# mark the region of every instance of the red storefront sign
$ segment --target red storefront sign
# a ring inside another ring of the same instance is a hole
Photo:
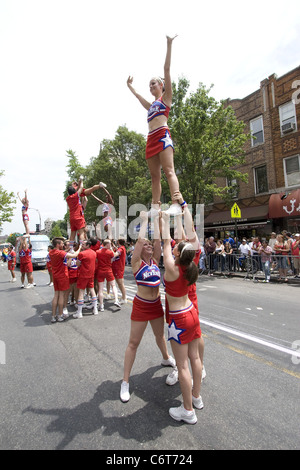
[[[271,195],[269,201],[269,218],[274,219],[272,218],[276,218],[291,217],[300,216],[300,189],[298,189],[285,196],[286,193],[274,194]]]

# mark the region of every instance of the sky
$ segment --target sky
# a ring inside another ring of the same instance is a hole
[[[68,160],[65,153],[70,149],[74,151],[82,165],[86,166],[92,157],[98,156],[101,140],[113,139],[119,126],[126,125],[129,130],[147,135],[146,112],[128,89],[126,82],[129,75],[134,77],[133,85],[146,99],[151,100],[148,84],[152,76],[162,75],[166,48],[166,36],[179,35],[173,42],[171,69],[171,79],[176,82],[182,76],[190,81],[190,92],[195,92],[200,81],[207,86],[214,85],[211,94],[216,100],[243,98],[260,88],[261,81],[275,73],[280,77],[300,65],[300,12],[298,0],[253,0],[249,3],[233,0],[208,2],[200,0],[165,0],[161,3],[141,0],[114,0],[110,2],[99,0],[0,0],[0,169],[5,171],[0,184],[6,191],[23,194],[26,187],[30,204],[30,228],[34,230],[41,214],[42,229],[46,219],[62,219],[67,209],[63,194],[67,180],[66,167]],[[21,215],[21,203],[17,201],[12,222],[3,224],[2,235],[24,231]]]

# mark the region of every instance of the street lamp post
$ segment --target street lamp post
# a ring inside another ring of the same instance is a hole
[[[39,230],[35,230],[37,231],[40,231],[41,229],[41,215],[39,210],[35,208],[30,207],[29,209],[31,209],[37,211],[39,216]]]

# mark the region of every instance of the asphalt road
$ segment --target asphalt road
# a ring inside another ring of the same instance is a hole
[[[154,454],[207,450],[299,449],[299,397],[300,361],[295,350],[300,350],[299,305],[299,284],[286,285],[253,283],[239,278],[232,279],[200,277],[197,283],[201,325],[205,342],[205,366],[207,374],[202,387],[204,409],[197,412],[198,422],[193,426],[175,422],[168,415],[169,406],[178,406],[181,398],[179,384],[169,388],[164,382],[170,369],[159,366],[161,358],[149,325],[139,348],[130,383],[131,399],[126,405],[118,399],[123,370],[124,353],[129,337],[131,301],[119,310],[114,307],[112,301],[105,301],[105,312],[93,317],[87,310],[82,320],[70,318],[62,323],[50,324],[52,289],[47,286],[48,274],[44,271],[34,271],[36,287],[32,289],[20,289],[20,281],[10,284],[6,265],[0,267],[0,413],[1,417],[0,438],[0,449],[92,450],[137,452],[147,450]],[[136,288],[129,266],[124,277],[128,293],[132,299]]]

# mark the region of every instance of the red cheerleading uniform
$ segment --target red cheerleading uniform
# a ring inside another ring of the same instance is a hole
[[[168,126],[163,126],[149,132],[147,139],[146,150],[146,159],[150,158],[166,149],[167,147],[171,147],[174,149],[172,140],[170,132]],[[159,116],[164,116],[168,119],[170,108],[163,101],[161,97],[152,103],[148,111],[148,115],[147,119],[148,123],[156,117]]]
[[[117,279],[122,279],[124,276],[126,257],[126,250],[125,246],[122,245],[118,247],[117,251],[119,252],[119,256],[118,256],[112,260],[112,268],[114,276]]]
[[[29,208],[23,205],[22,208],[22,215],[23,221],[29,221],[29,217],[27,213],[28,209]]]
[[[51,261],[54,290],[57,291],[65,291],[69,289],[69,280],[68,269],[65,257],[66,257],[66,252],[55,248],[49,251],[49,256]]]
[[[14,271],[16,263],[16,255],[15,251],[11,250],[7,257],[8,265],[8,270],[13,271]]]
[[[19,253],[20,259],[20,270],[22,274],[26,273],[30,273],[33,272],[33,267],[31,259],[32,253],[30,249],[29,248],[26,250],[22,249]]]
[[[68,267],[69,281],[70,284],[74,284],[77,283],[78,275],[78,270],[77,261],[76,257],[71,259],[71,263]]]
[[[201,337],[201,331],[199,319],[197,311],[192,302],[188,307],[175,311],[169,310],[167,299],[166,300],[166,316],[168,324],[168,340],[172,339],[181,344],[186,344],[196,339]],[[185,279],[184,274],[185,270],[180,266],[178,266],[179,270],[179,277],[174,281],[166,281],[164,278],[165,289],[167,294],[173,297],[182,297],[189,294],[189,290],[188,281]]]
[[[106,278],[108,282],[114,281],[114,277],[112,267],[112,259],[114,255],[113,251],[107,248],[102,248],[96,252],[97,259],[98,263],[97,274],[97,278],[98,282],[104,282]]]
[[[158,116],[163,115],[168,118],[170,110],[170,107],[169,107],[163,102],[162,97],[160,97],[152,103],[148,111],[148,115],[147,119],[148,123],[153,119]]]
[[[86,249],[78,254],[78,259],[81,263],[78,270],[77,288],[82,290],[86,288],[94,288],[94,282],[96,263],[96,252],[90,249]]]
[[[85,219],[83,214],[83,210],[82,205],[77,191],[75,194],[69,195],[66,199],[67,204],[68,204],[70,215],[70,222],[71,230],[72,232],[77,231],[85,227]]]
[[[164,316],[164,313],[160,297],[158,297],[154,300],[150,300],[144,299],[136,295],[133,301],[133,306],[131,316],[131,320],[136,321],[150,321]],[[149,266],[143,259],[141,265],[139,269],[134,275],[137,285],[139,285],[152,288],[159,287],[161,279],[160,272],[159,268],[153,260],[151,259]]]

